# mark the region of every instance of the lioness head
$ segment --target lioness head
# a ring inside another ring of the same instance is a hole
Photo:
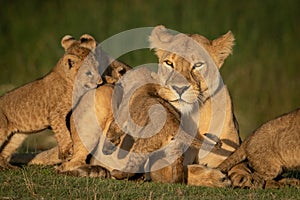
[[[172,35],[164,26],[156,26],[153,30],[149,39],[150,43],[150,48],[154,49],[159,59],[159,64],[158,77],[163,87],[159,90],[159,95],[166,100],[183,113],[190,113],[196,103],[202,103],[211,95],[208,89],[210,86],[209,79],[218,77],[211,77],[217,75],[213,68],[219,69],[222,65],[229,54],[231,54],[234,40],[233,34],[230,31],[224,35],[212,41],[200,35],[194,34],[191,35],[181,34]]]

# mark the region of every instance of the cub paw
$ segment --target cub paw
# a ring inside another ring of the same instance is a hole
[[[115,170],[112,170],[110,174],[111,174],[111,176],[118,180],[127,179],[128,179],[135,175],[134,173],[124,172],[123,172],[119,170],[113,169]]]
[[[66,148],[60,149],[58,157],[59,157],[59,159],[66,161],[71,159],[71,158],[73,154],[73,149],[71,144],[70,148],[69,146]]]
[[[85,165],[85,162],[75,161],[74,162],[70,161],[65,161],[67,162],[63,162],[60,166],[56,167],[57,172],[59,173],[63,173],[69,171],[71,171],[78,168],[79,167]]]
[[[14,166],[10,164],[5,160],[7,159],[4,159],[1,155],[0,158],[0,170],[15,169],[19,168],[16,166]]]
[[[85,165],[78,166],[67,170],[57,169],[59,174],[63,174],[72,176],[81,177],[95,177],[106,178],[110,178],[110,173],[104,168],[100,166],[99,166],[84,164]]]

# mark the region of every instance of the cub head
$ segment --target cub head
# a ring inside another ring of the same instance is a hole
[[[97,43],[93,37],[87,34],[85,34],[80,37],[80,40],[75,40],[72,36],[68,35],[64,36],[61,41],[61,46],[65,49],[65,53],[58,64],[54,70],[61,74],[65,78],[70,85],[79,86],[86,89],[96,88],[98,84],[102,83],[101,77],[98,71],[99,64],[97,60],[96,56],[94,52],[97,45]]]
[[[149,38],[150,48],[154,49],[159,60],[158,76],[157,78],[162,86],[158,93],[162,97],[183,113],[187,113],[191,112],[196,104],[202,103],[209,98],[212,92],[209,88],[213,87],[215,92],[218,87],[218,70],[223,64],[228,55],[232,53],[232,48],[234,40],[233,34],[230,31],[224,35],[212,41],[209,40],[203,36],[196,34],[189,35],[185,34],[172,34],[163,26],[156,26],[153,30]]]
[[[192,164],[194,165],[188,165],[187,168],[187,184],[189,185],[193,185],[211,187],[218,187],[222,188],[229,187],[231,186],[231,182],[227,176],[220,171],[220,170],[197,164]]]

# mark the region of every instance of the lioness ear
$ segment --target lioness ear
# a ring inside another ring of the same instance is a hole
[[[155,49],[157,55],[159,58],[162,52],[160,49],[164,49],[164,45],[165,46],[170,42],[173,37],[173,35],[169,33],[167,29],[162,25],[158,25],[160,26],[157,26],[153,29],[151,34],[149,38],[150,45],[150,49]]]
[[[80,39],[80,46],[84,47],[88,49],[93,50],[96,48],[97,44],[96,40],[91,36],[89,34],[85,34],[81,36]]]
[[[61,41],[61,45],[65,50],[65,51],[75,42],[77,41],[73,38],[73,37],[69,35],[65,35],[62,39]]]
[[[225,59],[231,54],[232,54],[232,48],[234,44],[234,37],[231,31],[228,31],[227,33],[216,39],[212,41],[212,47],[216,55],[217,63],[217,64],[220,69],[223,64]]]

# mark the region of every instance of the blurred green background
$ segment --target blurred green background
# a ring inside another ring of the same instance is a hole
[[[300,2],[296,0],[255,0],[249,1],[227,0],[184,0],[167,0],[161,1],[157,0],[145,1],[133,0],[129,1],[73,0],[42,0],[24,0],[2,1],[0,9],[0,94],[8,90],[33,80],[47,73],[56,63],[63,53],[63,49],[60,45],[60,40],[64,35],[69,34],[79,38],[84,32],[92,35],[100,42],[117,33],[133,28],[153,26],[162,24],[171,29],[186,33],[199,33],[210,39],[214,39],[230,30],[235,34],[236,42],[233,55],[227,59],[221,71],[224,81],[227,85],[232,96],[236,115],[240,125],[240,131],[243,138],[262,123],[279,115],[299,107],[300,103],[300,25]],[[156,61],[154,53],[148,50],[140,50],[121,57],[123,61],[133,66]]]

